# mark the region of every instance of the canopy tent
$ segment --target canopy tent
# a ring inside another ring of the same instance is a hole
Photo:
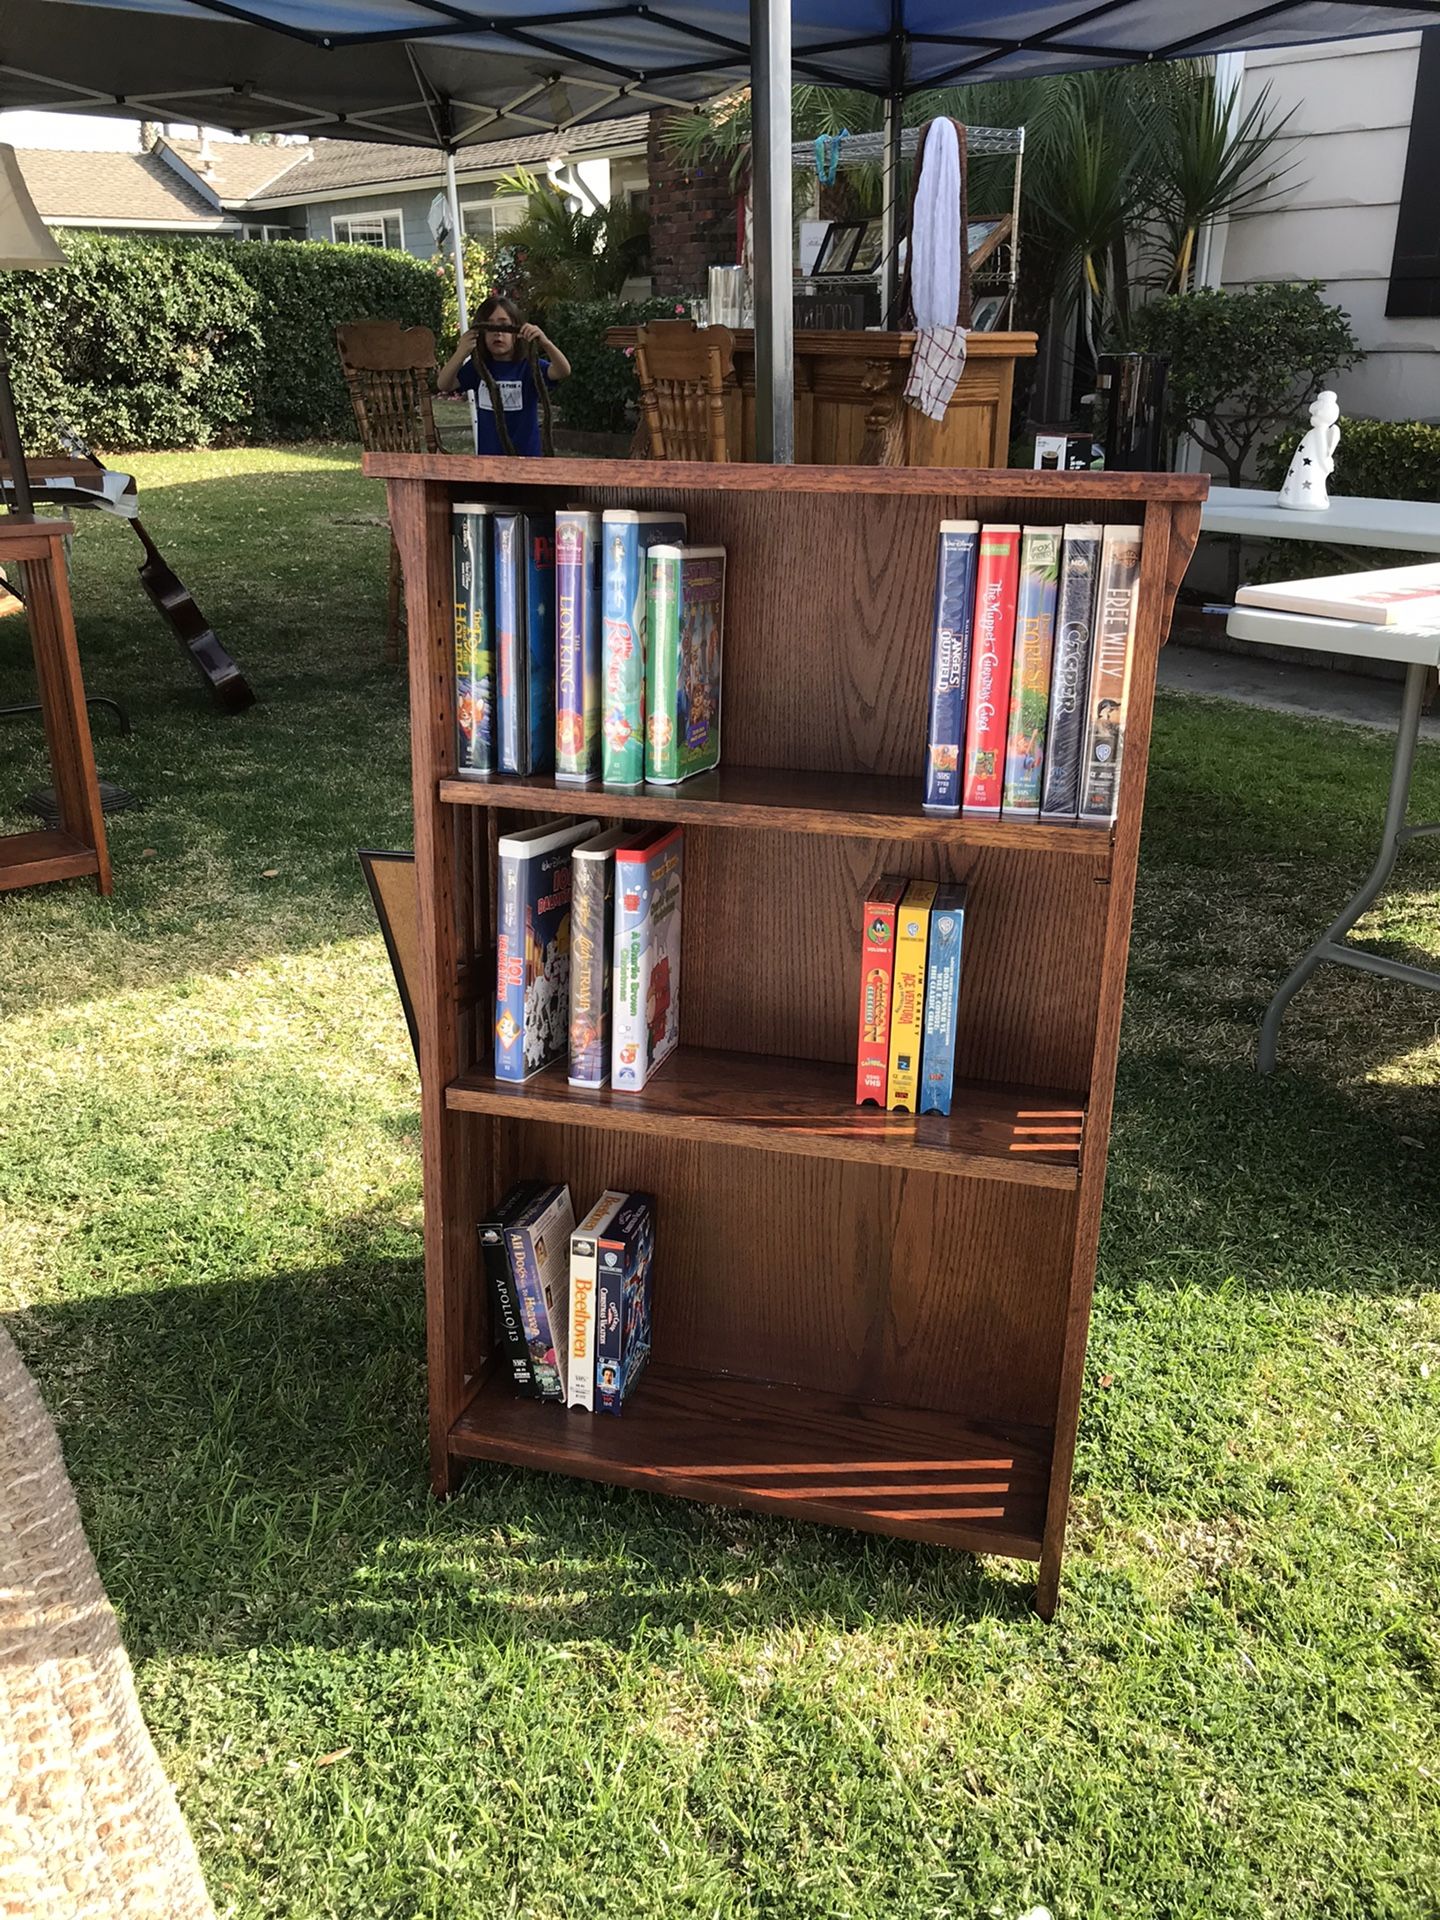
[[[791,456],[790,87],[792,79],[871,90],[886,97],[888,125],[898,130],[896,103],[906,92],[975,80],[1377,34],[1440,23],[1440,0],[1378,5],[1349,0],[1071,0],[792,0],[559,0],[334,0],[0,0],[0,109],[43,108],[201,122],[238,131],[271,130],[432,146],[452,156],[468,145],[632,113],[640,106],[685,106],[753,79],[757,418],[762,449],[779,460]]]

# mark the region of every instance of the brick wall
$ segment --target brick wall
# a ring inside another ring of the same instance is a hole
[[[661,143],[660,134],[667,115],[655,112],[649,122],[648,157],[651,270],[656,294],[702,295],[706,292],[708,266],[736,262],[736,196],[730,185],[727,162],[687,173]]]

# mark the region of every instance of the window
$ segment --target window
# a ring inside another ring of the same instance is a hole
[[[1435,192],[1436,167],[1440,164],[1440,122],[1434,109],[1440,97],[1440,30],[1432,28],[1422,33],[1409,138],[1386,307],[1387,317],[1425,318],[1440,315],[1440,215]]]
[[[242,239],[249,241],[272,242],[287,241],[296,237],[289,226],[265,224],[244,224],[242,228]]]
[[[461,209],[462,230],[466,236],[487,240],[521,224],[526,217],[527,202],[524,196],[516,194],[497,197],[484,201],[465,203]]]
[[[402,214],[397,210],[332,217],[332,237],[335,242],[392,249],[403,249],[404,243]]]

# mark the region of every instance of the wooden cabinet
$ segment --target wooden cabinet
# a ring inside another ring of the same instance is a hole
[[[913,333],[837,331],[795,334],[796,398],[796,462],[803,464],[873,464],[968,468],[1003,467],[1007,462],[1015,363],[1036,353],[1034,333],[971,333],[965,368],[943,422],[932,422],[901,400],[915,341]],[[755,360],[753,332],[735,332],[736,392],[727,403],[727,438],[745,461],[755,460],[754,414]],[[612,329],[606,343],[622,350],[635,344],[635,329]]]
[[[1048,1618],[1057,1597],[1097,1245],[1158,650],[1197,530],[1203,477],[613,462],[513,462],[369,454],[365,470],[386,478],[408,593],[421,976],[419,984],[432,1476],[445,1493],[468,1460],[500,1461],[1041,1563],[1037,1603]],[[550,778],[455,778],[450,504],[460,497],[521,503],[684,508],[696,541],[725,543],[729,557],[721,769],[674,790],[565,789]],[[937,526],[944,519],[1143,521],[1144,542],[1121,805],[1113,830],[935,818],[920,810]],[[685,825],[681,1048],[639,1094],[571,1090],[562,1064],[519,1086],[493,1079],[493,939],[497,836],[558,811]],[[475,1227],[513,1180],[567,1180],[581,1209],[605,1187],[650,1188],[659,1203],[654,1360],[633,1401],[617,1419],[514,1398],[495,1346]],[[853,1106],[861,906],[880,871],[965,879],[969,892],[954,1114],[916,1118]]]

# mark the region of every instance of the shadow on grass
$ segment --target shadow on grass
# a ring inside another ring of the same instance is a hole
[[[1171,1275],[1187,1285],[1221,1288],[1237,1276],[1250,1287],[1380,1295],[1440,1283],[1440,1248],[1434,1237],[1434,1158],[1440,1137],[1433,1086],[1385,1087],[1383,1104],[1364,1093],[1324,1086],[1284,1072],[1262,1078],[1247,1064],[1207,1065],[1181,1054],[1153,1050],[1121,1057],[1101,1259],[1107,1284],[1124,1290]]]
[[[693,1632],[721,1637],[823,1618],[841,1630],[881,1619],[1027,1617],[1034,1577],[940,1549],[772,1519],[524,1471],[478,1465],[447,1504],[427,1491],[419,1263],[399,1258],[359,1260],[332,1269],[34,1308],[7,1321],[57,1421],[98,1566],[135,1654],[314,1645],[401,1648],[420,1634],[438,1645],[532,1642],[631,1648]]]

